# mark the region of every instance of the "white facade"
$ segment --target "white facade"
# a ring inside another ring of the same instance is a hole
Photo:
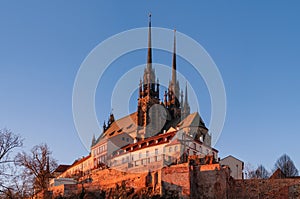
[[[79,176],[80,174],[81,176],[90,172],[93,168],[93,160],[91,156],[92,155],[88,155],[88,156],[82,158],[76,161],[64,172],[57,177],[61,178],[70,177],[75,175]]]
[[[57,186],[64,184],[77,184],[77,181],[72,178],[53,178],[55,179],[51,179],[50,182],[50,187]]]
[[[225,165],[229,167],[230,169],[230,175],[235,179],[242,179],[244,178],[243,173],[244,166],[244,162],[230,155],[220,160],[220,164],[225,166]]]
[[[199,155],[197,156],[213,155],[216,160],[218,157],[218,151],[215,150],[201,142],[193,139],[191,136],[182,136],[182,133],[175,131],[162,134],[131,144],[122,148],[116,152],[113,156],[109,157],[108,166],[117,169],[125,171],[129,170],[134,171],[151,170],[155,170],[164,166],[180,162],[183,154],[190,155]]]
[[[129,144],[133,143],[133,138],[126,133],[121,133],[117,135],[109,138],[104,138],[98,142],[95,146],[92,146],[91,151],[91,153],[93,161],[93,167],[96,168],[102,163],[105,164],[107,164],[107,159],[111,154],[111,153],[124,146]]]

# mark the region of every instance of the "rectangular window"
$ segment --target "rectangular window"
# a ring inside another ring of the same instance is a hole
[[[155,155],[158,155],[158,149],[155,149]]]
[[[179,151],[178,150],[178,146],[175,146],[175,152]]]
[[[143,159],[142,161],[142,165],[146,165],[146,159]]]

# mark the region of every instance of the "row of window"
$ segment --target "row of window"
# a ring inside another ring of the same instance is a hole
[[[95,156],[107,150],[107,149],[106,145],[103,145],[99,147],[95,149],[94,148],[93,154],[94,152],[94,156]]]
[[[99,157],[95,160],[94,164],[97,165],[101,163],[106,163],[107,158],[106,155],[103,155]]]
[[[145,165],[150,164],[152,162],[157,162],[162,160],[162,157],[160,156],[155,156],[151,157],[150,159],[150,157],[142,159],[139,161],[134,161],[134,166]],[[130,162],[129,161],[129,156],[125,157],[123,157],[122,160],[122,164]],[[115,159],[114,164],[116,164],[116,160]]]
[[[145,153],[140,152],[138,155],[139,159],[146,157],[149,157],[150,156],[150,152],[149,151],[145,151],[147,152]],[[168,150],[169,153],[172,153],[174,149],[174,152],[178,152],[179,150],[179,146],[176,145],[175,147],[169,147]],[[159,155],[159,150],[156,148],[154,151],[155,156]],[[131,158],[134,162],[135,159],[135,157],[134,153],[131,157]],[[165,146],[163,149],[163,153],[166,153],[166,149]],[[128,161],[129,160],[129,156],[127,156]]]

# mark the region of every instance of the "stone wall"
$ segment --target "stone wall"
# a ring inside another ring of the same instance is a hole
[[[84,183],[84,191],[81,184],[75,185],[62,185],[51,188],[54,198],[61,195],[67,197],[75,194],[79,195],[85,192],[85,194],[99,194],[89,198],[97,198],[101,194],[106,198],[147,198],[163,196],[165,198],[176,198],[219,199],[219,198],[226,199],[262,198],[266,199],[270,198],[275,199],[287,198],[295,199],[300,198],[300,178],[278,179],[268,179],[236,180],[229,176],[229,168],[219,167],[213,164],[204,166],[191,166],[187,163],[183,164],[169,166],[153,172],[137,173],[129,173],[111,169],[96,170],[84,178],[91,178],[91,181]],[[88,180],[83,178],[80,181]]]
[[[190,194],[189,167],[187,163],[183,164],[181,164],[163,168],[161,171],[161,194],[164,195],[176,195],[177,197],[188,198]]]
[[[191,192],[190,197],[193,198],[203,199],[202,198],[208,199],[212,199],[216,198],[217,199],[221,198],[223,199],[227,198],[227,194],[229,174],[229,170],[225,168],[223,168],[219,170],[201,171],[201,166],[195,166],[190,168],[190,176]]]
[[[280,199],[284,198],[285,199],[289,198],[294,199],[300,198],[300,178],[289,178],[287,179],[262,179],[240,180],[231,180],[229,184],[228,198],[235,198],[237,199],[242,198],[249,198]]]
[[[105,189],[114,188],[117,184],[121,185],[123,181],[124,183],[125,181],[126,186],[132,187],[134,188],[145,187],[146,183],[146,178],[148,174],[149,173],[134,173],[124,172],[112,169],[103,169],[105,170],[93,171],[91,176],[92,180],[92,181],[91,185],[101,189]]]
[[[78,194],[78,193],[80,189],[79,190],[79,185],[75,184],[61,184],[63,185],[55,186],[51,187],[49,190],[53,194],[51,194],[53,198],[56,198],[60,196],[69,197],[73,196],[74,195]],[[46,198],[48,197],[44,197],[42,198]]]

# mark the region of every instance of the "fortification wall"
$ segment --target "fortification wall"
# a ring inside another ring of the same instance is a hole
[[[120,186],[125,183],[126,186],[135,188],[136,189],[147,186],[146,185],[148,173],[138,173],[124,172],[112,169],[105,169],[103,170],[93,171],[91,175],[89,176],[92,178],[92,182],[87,184],[86,188],[91,189],[98,189],[106,190],[111,188],[115,188],[117,184],[118,185]]]
[[[172,195],[184,198],[189,198],[190,192],[189,168],[189,167],[187,163],[184,164],[181,164],[163,168],[161,171],[161,194],[164,195]]]
[[[184,164],[174,165],[152,172],[136,173],[122,172],[117,170],[109,169],[94,171],[86,177],[94,179],[92,181],[83,185],[85,193],[93,193],[104,194],[106,198],[114,197],[119,198],[137,198],[135,197],[148,198],[159,195],[167,198],[195,198],[199,199],[203,198],[208,199],[242,199],[246,198],[283,199],[295,199],[300,198],[300,178],[278,179],[267,179],[235,180],[230,177],[228,168],[222,168],[212,165],[201,168],[201,166],[190,166],[186,163]],[[60,196],[69,196],[73,194],[81,195],[83,191],[81,183],[77,185],[62,185],[51,188],[52,193],[54,197]],[[95,198],[95,195],[90,198]]]
[[[238,180],[231,180],[229,184],[230,184],[228,194],[228,198],[249,198],[280,199],[284,198],[286,199],[290,198],[295,199],[300,198],[300,178],[290,178],[288,179],[260,179]]]
[[[195,167],[191,167],[190,174],[191,193],[189,197],[194,198],[202,199],[203,198],[207,199],[214,198],[223,198],[223,199],[227,198],[228,181],[229,177],[229,170],[227,169],[213,170],[206,170],[202,171],[200,166],[196,166]]]

